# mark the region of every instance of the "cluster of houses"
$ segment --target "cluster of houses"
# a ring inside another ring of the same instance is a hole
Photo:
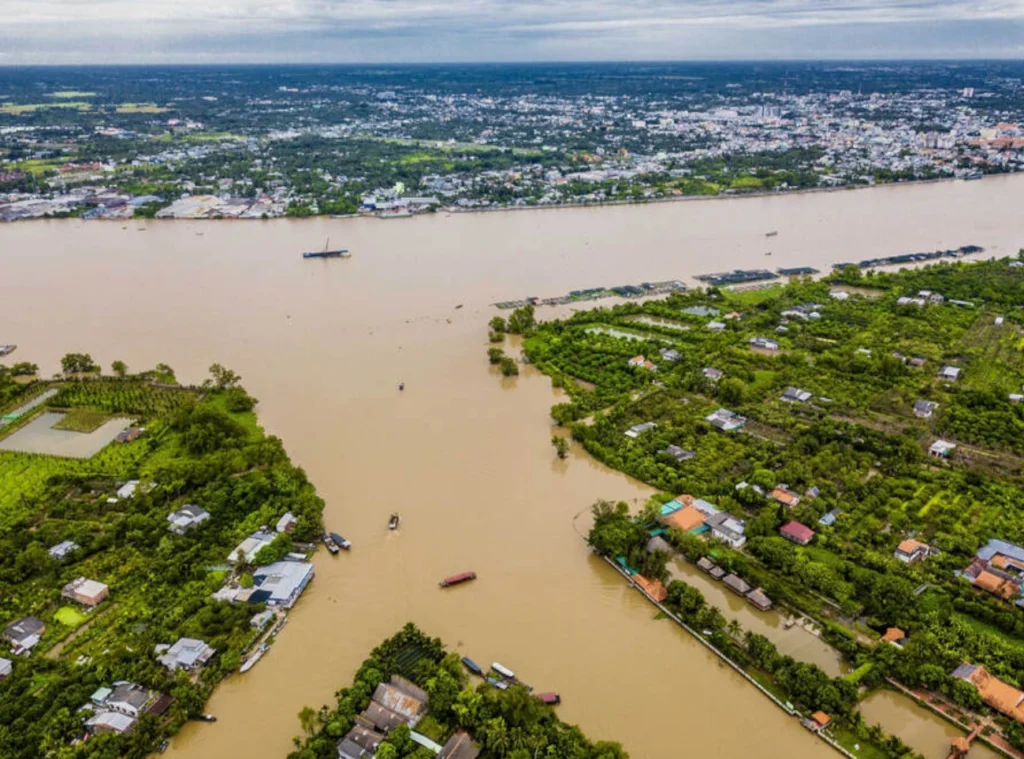
[[[355,726],[336,743],[337,759],[368,759],[374,756],[380,744],[392,730],[402,725],[414,728],[427,711],[429,699],[426,692],[408,680],[398,675],[392,675],[390,682],[378,684],[366,709],[355,718]],[[480,751],[466,731],[459,730],[442,746],[412,730],[409,735],[414,742],[431,750],[441,759],[476,759]]]
[[[664,527],[677,529],[681,531],[696,534],[706,534],[737,549],[741,548],[746,543],[745,528],[745,521],[719,509],[707,501],[684,494],[664,504],[659,510],[658,520]]]
[[[993,539],[979,549],[968,567],[962,572],[962,576],[977,587],[1005,601],[1010,601],[1024,610],[1024,548],[1002,540]]]
[[[85,720],[85,727],[90,735],[112,732],[119,733],[129,733],[134,729],[138,719],[145,713],[160,717],[164,715],[173,702],[172,698],[149,690],[139,685],[125,681],[113,682],[112,687],[101,687],[94,692],[87,703],[79,710],[92,714]]]
[[[942,294],[929,290],[921,290],[914,296],[902,296],[897,299],[896,304],[900,306],[907,306],[911,305],[924,308],[923,307],[929,304],[940,304],[947,303],[958,306],[969,308],[974,308],[974,303],[968,301],[953,299],[946,299]]]

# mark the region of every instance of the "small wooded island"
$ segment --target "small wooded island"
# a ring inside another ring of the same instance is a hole
[[[504,667],[492,665],[493,675],[486,676],[473,662],[447,650],[441,640],[427,636],[411,623],[375,648],[355,674],[353,685],[337,691],[337,703],[321,707],[318,712],[307,706],[298,716],[306,737],[294,739],[298,748],[289,754],[289,759],[436,759],[470,759],[558,757],[562,759],[629,759],[618,743],[589,741],[578,728],[560,721],[549,703],[558,702],[547,694],[535,694]]]
[[[1004,752],[1024,749],[1024,312],[1024,251],[1020,257],[883,272],[844,267],[820,281],[794,277],[788,284],[748,289],[701,288],[660,299],[574,313],[570,318],[535,324],[529,307],[514,315],[524,335],[523,356],[565,391],[568,400],[553,407],[551,414],[596,459],[662,490],[637,514],[612,504],[597,504],[590,544],[649,597],[722,652],[807,726],[858,756],[906,757],[908,747],[863,722],[857,705],[879,687],[899,689],[964,729],[950,752],[960,752],[971,739],[986,740]],[[670,558],[684,557],[718,586],[737,594],[764,615],[774,607],[836,648],[850,670],[837,677],[780,653],[771,641],[732,622],[671,571]],[[491,323],[493,343],[503,342],[502,324]]]
[[[321,530],[322,501],[302,471],[292,465],[279,439],[263,433],[252,410],[256,401],[243,390],[235,373],[218,365],[211,366],[212,379],[200,387],[179,387],[169,366],[131,376],[122,362],[114,362],[114,376],[103,377],[88,354],[68,354],[63,361],[64,376],[54,380],[34,380],[36,367],[22,363],[0,373],[0,625],[5,645],[0,651],[0,755],[7,759],[145,757],[190,718],[203,718],[203,706],[218,682],[264,653],[287,612],[314,574],[306,558]]]

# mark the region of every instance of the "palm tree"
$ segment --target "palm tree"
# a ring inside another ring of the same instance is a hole
[[[737,619],[732,619],[727,626],[727,631],[730,637],[735,640],[739,639],[743,631],[741,626]]]

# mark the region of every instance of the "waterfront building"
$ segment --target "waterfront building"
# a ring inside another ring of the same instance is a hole
[[[271,606],[280,606],[286,608],[291,608],[314,576],[314,567],[312,563],[295,561],[280,561],[267,566],[258,568],[253,575],[255,588],[248,598],[249,603],[265,603]]]
[[[810,543],[815,534],[813,530],[800,523],[794,521],[790,521],[782,526],[779,531],[782,536],[791,541],[799,545],[806,545]]]

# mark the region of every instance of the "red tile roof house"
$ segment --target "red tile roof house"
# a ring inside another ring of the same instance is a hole
[[[801,545],[807,545],[814,538],[815,533],[812,529],[794,521],[790,521],[781,527],[779,531],[782,536],[795,543]]]

